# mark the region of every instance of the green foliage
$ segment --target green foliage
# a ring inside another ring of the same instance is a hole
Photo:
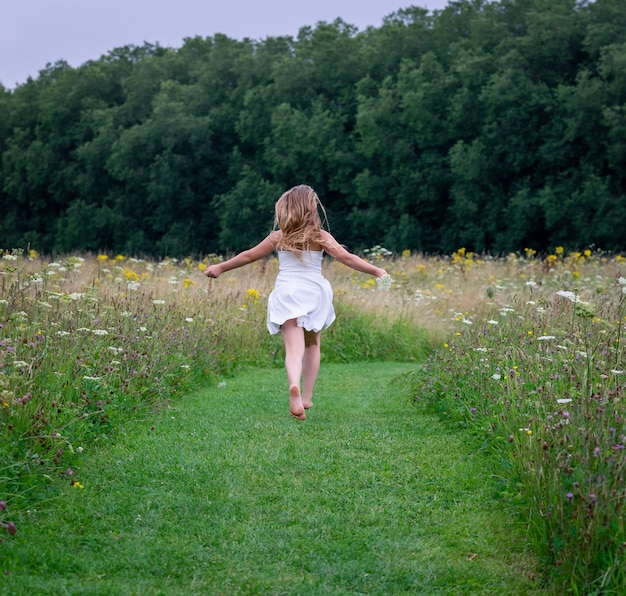
[[[626,242],[625,180],[626,132],[626,5],[619,0],[578,1],[574,0],[460,0],[433,14],[419,7],[402,9],[362,32],[341,20],[302,27],[298,36],[239,41],[223,36],[188,38],[177,51],[149,44],[119,48],[76,69],[58,61],[12,91],[0,88],[0,163],[0,235],[6,246],[33,246],[43,253],[105,249],[139,255],[172,256],[238,250],[255,241],[271,215],[271,205],[282,191],[298,183],[311,183],[326,204],[334,231],[343,243],[358,250],[380,241],[394,251],[452,252],[462,245],[473,251],[511,252],[526,244],[544,252],[556,244],[617,250]]]

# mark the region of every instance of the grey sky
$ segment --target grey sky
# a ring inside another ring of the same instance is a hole
[[[36,77],[46,64],[65,59],[73,68],[91,59],[96,60],[114,48],[127,45],[142,45],[145,41],[168,47],[180,47],[186,37],[200,36],[205,37],[220,33],[236,39],[247,37],[260,40],[269,36],[296,35],[300,27],[324,21],[330,22],[339,17],[362,30],[369,26],[380,26],[384,17],[398,10],[412,5],[424,7],[431,11],[444,9],[449,0],[319,0],[302,2],[298,0],[19,0],[0,0],[0,82],[9,89],[27,80],[28,76]]]

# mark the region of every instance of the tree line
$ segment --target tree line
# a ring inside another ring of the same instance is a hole
[[[0,241],[5,249],[30,246],[44,253],[104,250],[139,256],[181,256],[238,251],[260,240],[271,229],[274,203],[285,189],[304,182],[316,189],[326,207],[332,232],[355,250],[379,244],[393,251],[451,252],[460,247],[479,252],[503,253],[530,247],[541,252],[557,245],[621,250],[626,243],[626,3],[622,0],[459,0],[434,13],[413,5],[387,16],[380,26],[361,30],[341,20],[302,27],[297,36],[236,40],[223,35],[187,38],[178,49],[151,44],[118,48],[75,69],[59,60],[11,91],[0,85]]]

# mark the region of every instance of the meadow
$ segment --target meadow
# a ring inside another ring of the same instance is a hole
[[[396,361],[415,362],[414,398],[429,404],[452,429],[460,428],[493,463],[501,497],[527,523],[528,535],[543,563],[547,583],[574,593],[620,593],[626,585],[623,568],[626,533],[624,527],[624,448],[626,444],[623,403],[626,373],[622,331],[626,322],[626,257],[597,251],[567,252],[559,246],[550,255],[538,255],[531,249],[500,257],[477,255],[460,248],[452,255],[393,254],[377,245],[363,256],[383,263],[394,281],[389,291],[380,291],[373,280],[329,260],[324,270],[334,289],[338,320],[322,338],[322,362]],[[278,270],[275,258],[208,280],[201,271],[219,255],[198,259],[152,261],[117,255],[69,255],[53,259],[17,249],[4,251],[0,264],[0,520],[4,541],[19,531],[23,511],[52,496],[51,489],[61,478],[81,490],[77,475],[84,449],[105,441],[130,420],[162,406],[200,385],[216,385],[246,367],[282,367],[281,338],[269,336],[265,328],[265,304]]]

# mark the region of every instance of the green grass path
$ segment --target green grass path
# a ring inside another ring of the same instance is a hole
[[[290,419],[283,370],[255,370],[180,399],[172,407],[126,429],[94,452],[86,453],[76,476],[85,489],[63,485],[59,497],[21,521],[18,535],[0,545],[2,556],[1,594],[110,594],[114,595],[193,594],[538,594],[538,586],[529,579],[533,559],[524,549],[523,530],[513,522],[503,501],[495,498],[496,485],[487,459],[411,398],[406,375],[415,365],[386,363],[322,366],[315,403],[306,423]]]

